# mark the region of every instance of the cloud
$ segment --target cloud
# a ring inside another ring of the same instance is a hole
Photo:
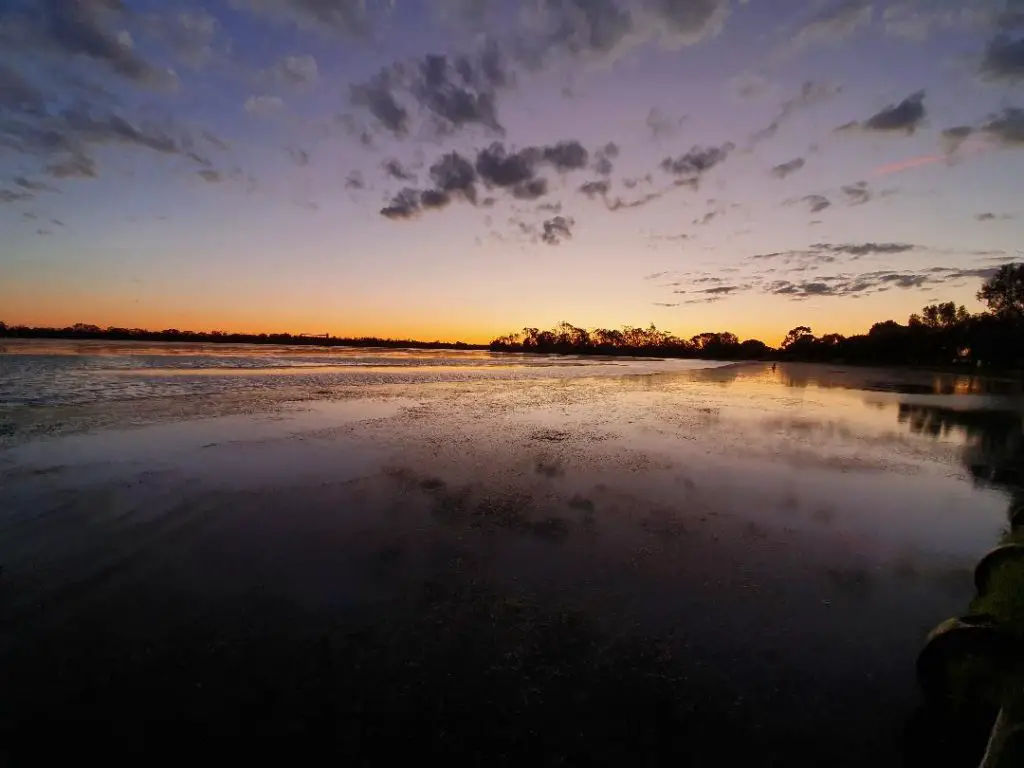
[[[587,181],[579,187],[579,191],[591,199],[598,196],[603,196],[607,194],[610,188],[610,183],[606,180]]]
[[[799,157],[775,166],[770,170],[770,174],[776,178],[783,179],[803,168],[806,162],[804,158]]]
[[[97,61],[119,76],[138,85],[157,88],[174,88],[177,84],[177,79],[172,72],[156,67],[144,59],[130,42],[130,38],[119,35],[127,11],[119,0],[80,0],[74,3],[63,0],[39,0],[23,18],[25,37],[22,41],[37,50],[48,49],[70,57],[81,56]],[[11,15],[17,17],[16,9]]]
[[[196,173],[204,180],[209,183],[217,183],[223,181],[223,176],[219,171],[213,170],[201,170]]]
[[[365,188],[365,182],[361,173],[357,170],[349,173],[345,180],[345,185],[346,189],[360,190]]]
[[[418,215],[421,208],[421,193],[417,190],[410,188],[406,188],[394,195],[388,205],[381,209],[380,214],[386,218],[395,219],[409,219]]]
[[[944,149],[947,154],[953,154],[960,146],[974,131],[973,127],[965,125],[944,129],[941,133],[941,139]]]
[[[475,166],[478,174],[488,186],[511,187],[533,179],[537,162],[541,154],[533,146],[511,153],[501,143],[495,142],[478,153]]]
[[[528,181],[522,182],[516,185],[512,189],[512,194],[514,198],[522,200],[534,200],[547,194],[548,188],[547,180],[543,178],[535,178]]]
[[[272,77],[280,82],[290,85],[308,85],[316,82],[319,77],[319,70],[316,60],[311,54],[285,56],[280,58],[270,70]]]
[[[921,90],[909,96],[897,104],[886,107],[865,121],[862,126],[865,130],[876,131],[897,131],[912,134],[924,119],[926,112],[924,105],[925,91]]]
[[[451,202],[451,195],[443,190],[431,189],[420,192],[420,205],[425,209],[437,209],[445,207]]]
[[[17,176],[12,181],[14,185],[31,192],[46,191],[53,191],[53,188],[43,182],[34,181],[22,176]]]
[[[808,205],[811,213],[818,213],[830,207],[831,203],[828,198],[819,194],[812,194],[800,198],[800,202],[806,202]]]
[[[421,105],[454,128],[460,128],[469,124],[480,124],[502,135],[504,131],[497,118],[493,76],[504,85],[506,77],[498,59],[493,72],[482,67],[477,69],[468,57],[456,58],[454,65],[446,55],[431,54],[424,57],[419,64],[418,81],[412,86],[412,92]]]
[[[865,204],[872,199],[872,194],[866,181],[858,181],[853,184],[840,187],[840,191],[844,196],[848,204],[852,206]]]
[[[668,308],[681,306],[679,302],[653,302],[654,307],[655,306]]]
[[[83,155],[72,155],[53,162],[46,167],[46,172],[52,177],[57,179],[72,178],[95,178],[97,174],[95,161],[91,158]]]
[[[602,175],[607,176],[611,174],[613,170],[613,160],[619,156],[619,146],[613,142],[609,142],[602,147],[598,148],[595,152],[595,160],[593,166],[593,170]]]
[[[370,112],[387,130],[396,135],[403,136],[409,131],[409,115],[407,109],[400,104],[393,93],[394,82],[392,73],[388,70],[383,70],[367,82],[350,86],[350,94],[353,104],[366,107]]]
[[[34,199],[36,194],[26,191],[17,191],[0,189],[0,204],[4,204]]]
[[[736,147],[731,141],[720,146],[703,148],[695,146],[688,152],[675,158],[667,157],[663,159],[660,165],[664,171],[685,180],[695,181],[706,172],[724,161]]]
[[[367,37],[372,32],[376,19],[390,9],[390,3],[373,0],[230,0],[231,7],[287,21],[302,29],[311,30],[353,38]]]
[[[1010,214],[997,214],[989,212],[975,214],[975,219],[980,222],[1000,220],[1011,220],[1015,217]]]
[[[588,164],[589,152],[576,140],[562,141],[543,149],[543,159],[558,171],[576,170],[584,167]]]
[[[543,232],[541,236],[543,242],[549,245],[558,245],[563,239],[571,239],[572,235],[571,229],[575,223],[574,219],[559,215],[543,222]]]
[[[416,174],[406,169],[399,160],[392,158],[385,161],[382,166],[387,176],[394,179],[402,181],[416,181]]]
[[[880,132],[913,134],[923,121],[926,114],[924,103],[925,91],[921,90],[912,94],[896,104],[889,105],[862,122],[853,121],[839,126],[835,131],[846,133],[857,131]]]
[[[260,95],[251,95],[244,104],[245,111],[251,114],[262,116],[269,116],[281,112],[284,108],[284,103],[282,99],[276,96]]]
[[[916,245],[904,243],[880,243],[868,242],[860,244],[841,244],[817,243],[810,247],[813,249],[854,256],[856,258],[870,255],[903,253],[919,249]]]
[[[785,52],[793,54],[811,45],[839,40],[850,36],[864,27],[868,26],[872,20],[873,10],[871,3],[866,0],[843,0],[835,3],[803,24],[792,34],[791,41],[787,46]]]
[[[796,113],[801,110],[812,107],[833,97],[841,92],[843,88],[839,86],[812,80],[807,80],[802,84],[798,93],[781,104],[779,113],[768,126],[755,132],[750,138],[751,144],[757,144],[763,141],[774,137],[783,124]]]
[[[452,152],[443,156],[430,167],[429,172],[430,177],[438,189],[449,194],[460,194],[471,203],[476,201],[476,185],[478,178],[476,170],[470,161],[456,152]]]
[[[1003,147],[1019,147],[1024,145],[1024,109],[1016,107],[1004,108],[1001,113],[993,117],[979,129],[983,134]]]
[[[984,79],[996,81],[1000,80],[1013,82],[1024,80],[1024,38],[1012,39],[1005,35],[999,35],[990,41],[986,48],[980,67],[980,74]]]
[[[652,138],[657,139],[667,138],[676,134],[679,128],[686,120],[686,116],[681,116],[677,118],[671,118],[666,115],[657,108],[653,106],[648,113],[646,120],[646,126]]]
[[[179,62],[192,69],[201,69],[217,57],[216,42],[220,32],[220,22],[203,8],[198,8],[174,14],[149,14],[141,19],[142,29],[145,34],[170,51]]]

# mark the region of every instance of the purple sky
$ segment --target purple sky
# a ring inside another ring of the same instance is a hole
[[[1008,0],[882,2],[775,0],[201,0],[170,4],[156,0],[6,0],[0,11],[0,320],[15,322],[358,333],[481,340],[528,325],[658,325],[684,336],[722,329],[775,342],[794,325],[850,333],[946,299],[969,304],[988,269],[1021,257],[1024,150],[1024,3]]]

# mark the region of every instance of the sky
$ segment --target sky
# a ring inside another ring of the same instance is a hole
[[[0,0],[0,321],[14,323],[389,336],[481,342],[526,326],[548,327],[564,320],[588,328],[655,325],[683,337],[723,330],[776,343],[795,325],[850,335],[941,300],[981,309],[974,296],[983,279],[1001,264],[1024,258],[1024,0],[405,0]]]

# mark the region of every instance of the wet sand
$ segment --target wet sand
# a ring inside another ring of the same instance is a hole
[[[0,525],[0,666],[2,750],[14,764],[33,763],[48,752],[159,757],[184,749],[242,758],[320,753],[371,765],[414,754],[473,762],[815,765],[936,765],[965,749],[920,712],[912,664],[924,636],[938,621],[963,611],[972,595],[972,564],[998,537],[1015,483],[991,479],[1019,465],[1021,399],[1010,395],[940,394],[922,374],[752,364],[676,374],[409,382],[301,384],[266,395],[42,409],[10,416],[0,455],[4,502]]]

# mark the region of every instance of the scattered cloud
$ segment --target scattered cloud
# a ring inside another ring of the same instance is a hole
[[[347,176],[345,180],[345,189],[360,190],[365,188],[365,182],[362,174],[358,171],[352,171]]]
[[[385,161],[382,166],[387,176],[400,181],[416,181],[416,174],[404,167],[399,160],[392,158]]]
[[[985,50],[980,67],[980,73],[983,78],[989,80],[1014,82],[1024,80],[1024,38],[1013,39],[1005,35],[999,35],[990,41]]]
[[[591,199],[598,196],[605,196],[608,192],[610,188],[610,182],[606,180],[598,180],[594,181],[589,181],[584,183],[579,187],[579,191]]]
[[[219,171],[213,170],[205,169],[197,172],[197,175],[205,181],[209,183],[220,183],[223,179],[222,175]]]
[[[1024,146],[1024,109],[1015,107],[1008,107],[985,123],[980,130],[989,139],[1004,147],[1019,147]]]
[[[286,151],[289,157],[297,166],[303,167],[308,166],[310,162],[310,156],[308,152],[300,148],[290,148]]]
[[[872,22],[873,10],[872,4],[867,0],[842,0],[834,2],[810,19],[804,22],[793,31],[787,44],[779,53],[783,55],[792,55],[810,46],[839,40],[849,37]]]
[[[228,0],[233,8],[288,22],[304,30],[315,30],[320,32],[352,38],[365,38],[371,34],[377,21],[390,10],[391,3],[378,0]]]
[[[476,185],[478,178],[477,172],[472,163],[467,159],[456,152],[452,152],[443,156],[429,168],[430,177],[438,189],[448,194],[459,194],[472,204],[476,202]]]
[[[913,134],[923,121],[926,115],[926,110],[924,105],[925,91],[920,90],[907,97],[898,103],[888,105],[864,121],[846,123],[835,130],[841,132],[862,131]]]
[[[656,107],[652,107],[648,113],[645,123],[651,137],[656,140],[667,138],[674,136],[685,121],[687,117],[683,116],[673,118],[669,117]]]
[[[593,170],[599,174],[609,176],[613,170],[613,160],[619,156],[619,148],[617,144],[613,142],[609,142],[596,150],[594,156]]]
[[[840,187],[840,190],[849,205],[861,205],[869,202],[872,198],[872,194],[866,181],[859,181],[852,184]]]
[[[543,231],[541,238],[543,242],[549,245],[558,245],[563,239],[571,239],[572,235],[572,228],[575,223],[573,218],[559,215],[544,221],[542,225]]]
[[[830,207],[831,203],[827,197],[817,194],[811,194],[799,199],[808,204],[811,213],[818,213]]]
[[[783,179],[803,168],[806,162],[804,158],[799,157],[775,166],[770,170],[770,174],[776,178]]]
[[[989,212],[975,214],[974,218],[978,221],[983,222],[1001,220],[1011,220],[1015,218],[1012,214],[997,214]]]
[[[273,78],[282,83],[296,86],[315,84],[319,77],[319,70],[316,60],[311,54],[284,56],[276,61],[270,72]]]
[[[704,148],[696,146],[686,153],[675,158],[669,157],[664,158],[660,165],[662,170],[675,176],[681,181],[688,181],[696,183],[703,174],[726,160],[730,153],[736,148],[732,142],[727,142],[721,146]]]
[[[410,188],[405,188],[393,196],[388,205],[381,209],[381,216],[392,219],[409,219],[419,215],[421,207],[421,193],[417,190]]]
[[[409,114],[407,109],[399,103],[393,91],[395,85],[393,73],[386,68],[365,83],[350,85],[350,96],[353,104],[367,108],[382,126],[393,134],[400,136],[407,134],[409,127]]]
[[[284,103],[281,97],[265,95],[251,95],[246,101],[244,106],[245,111],[253,115],[268,116],[279,113],[284,110]]]
[[[171,52],[177,62],[188,68],[196,70],[202,69],[224,53],[224,46],[218,46],[218,41],[221,36],[221,25],[217,19],[201,7],[176,13],[153,13],[140,18],[143,33]]]

